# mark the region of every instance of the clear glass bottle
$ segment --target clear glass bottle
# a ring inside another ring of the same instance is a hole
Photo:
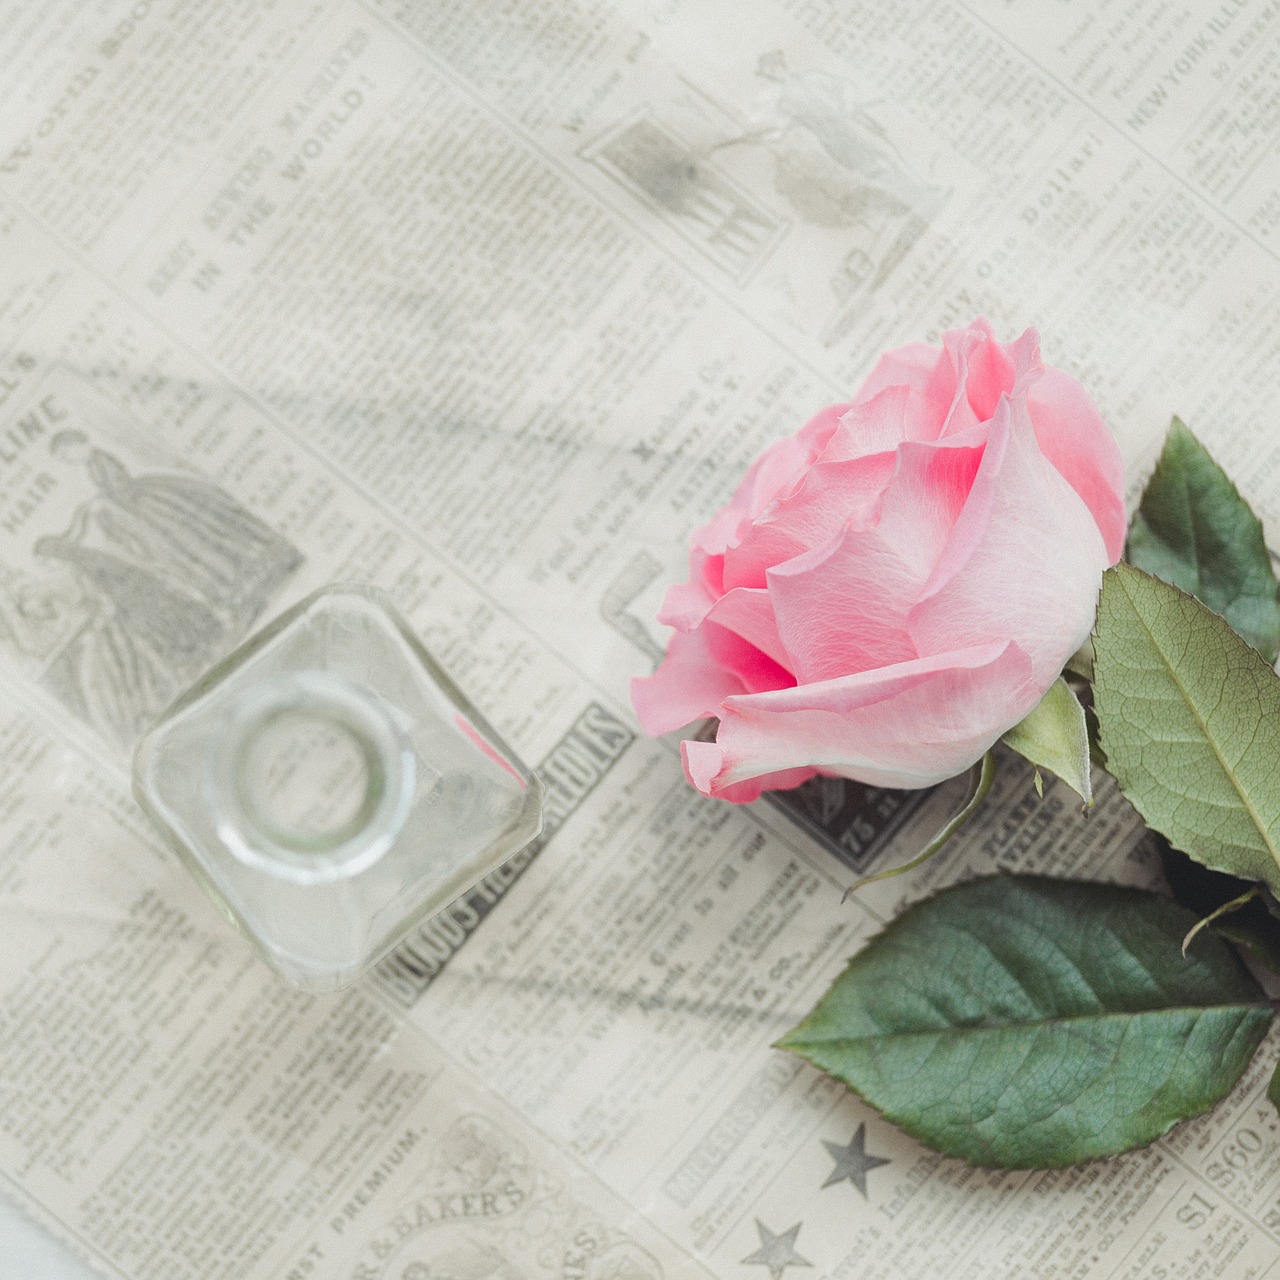
[[[540,784],[451,682],[379,591],[361,585],[324,588],[297,605],[232,653],[171,707],[140,743],[134,757],[134,790],[139,802],[214,900],[272,967],[297,986],[329,991],[349,984],[385,954],[411,925],[442,909],[536,836],[541,826]]]

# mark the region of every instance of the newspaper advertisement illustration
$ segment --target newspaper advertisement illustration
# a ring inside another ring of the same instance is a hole
[[[833,1081],[770,1046],[812,1006],[852,953],[910,900],[998,867],[1151,884],[1158,864],[1136,815],[1104,784],[1092,812],[1009,763],[976,821],[927,867],[841,900],[851,879],[906,861],[952,816],[957,787],[903,794],[830,780],[744,809],[705,801],[686,786],[673,745],[639,735],[626,687],[659,661],[667,635],[653,620],[665,583],[683,577],[688,534],[725,501],[757,452],[860,384],[880,350],[986,315],[1004,337],[1038,324],[1048,358],[1087,384],[1122,444],[1136,494],[1173,411],[1192,424],[1271,527],[1280,515],[1277,121],[1266,94],[1280,56],[1280,10],[1268,3],[1013,8],[997,0],[882,6],[814,0],[517,0],[31,3],[14,0],[0,25],[0,884],[9,947],[0,963],[0,1182],[96,1274],[120,1280],[694,1280],[891,1280],[903,1276],[1276,1280],[1280,1275],[1280,1128],[1260,1065],[1219,1109],[1122,1160],[1042,1174],[974,1169],[926,1151]],[[251,630],[319,584],[370,580],[388,591],[451,675],[543,777],[548,819],[540,841],[408,938],[355,991],[300,998],[263,970],[145,825],[128,792],[129,745],[143,723]]]

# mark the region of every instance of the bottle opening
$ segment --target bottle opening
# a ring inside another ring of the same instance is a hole
[[[354,874],[375,862],[390,846],[405,817],[413,792],[414,756],[389,707],[376,696],[347,681],[323,672],[304,672],[267,680],[249,690],[232,714],[226,731],[212,747],[207,778],[219,835],[238,858],[259,868],[298,881],[323,881]]]
[[[376,744],[352,725],[321,710],[287,709],[266,717],[246,743],[239,762],[238,781],[242,811],[250,823],[276,843],[303,851],[325,852],[345,843],[366,827],[373,816],[385,784]]]

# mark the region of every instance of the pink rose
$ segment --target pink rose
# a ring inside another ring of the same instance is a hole
[[[831,406],[757,458],[728,504],[691,538],[690,581],[670,588],[658,617],[676,630],[657,674],[633,682],[632,699],[645,732],[658,736],[709,716],[719,719],[716,741],[682,743],[685,774],[702,793],[740,803],[822,773],[900,789],[928,786],[962,772],[1031,711],[1091,630],[1103,571],[1120,557],[1125,535],[1122,458],[1092,399],[1072,377],[1041,362],[1035,330],[1006,345],[983,320],[944,335],[942,349],[917,343],[885,354],[851,403]]]

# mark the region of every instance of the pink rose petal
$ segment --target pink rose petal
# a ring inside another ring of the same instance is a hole
[[[937,418],[934,407],[922,391],[905,386],[888,388],[869,400],[858,402],[845,413],[821,456],[821,463],[860,458],[895,449],[902,442],[908,440],[920,441],[933,439],[937,433]]]
[[[854,404],[860,404],[871,399],[887,388],[905,386],[923,392],[929,385],[941,356],[938,347],[920,343],[912,343],[883,354],[854,397]]]
[[[1081,499],[1039,450],[1024,396],[998,403],[990,441],[966,510],[957,522],[950,546],[910,615],[908,629],[922,655],[945,651],[960,637],[973,644],[1014,640],[1030,658],[1035,681],[1045,690],[1091,630],[1107,554],[1098,528]]]
[[[725,701],[715,744],[698,744],[689,777],[704,794],[724,797],[731,789],[795,769],[808,769],[884,787],[919,788],[950,778],[980,759],[1005,729],[1024,717],[1042,696],[1031,677],[1031,662],[1014,643],[978,646],[833,680],[770,693],[732,697]]]
[[[794,788],[816,776],[818,771],[809,766],[762,775],[744,782],[723,786],[715,791],[716,798],[735,803],[748,803],[757,799],[766,790],[782,790]],[[681,743],[681,755],[686,777],[692,786],[704,794],[711,795],[715,777],[722,765],[723,752],[716,744],[689,740]]]
[[[1046,365],[1042,376],[1028,388],[1028,406],[1040,449],[1085,502],[1103,536],[1110,565],[1122,556],[1128,524],[1124,499],[1124,465],[1120,449],[1089,394],[1075,379],[1058,369]]]
[[[880,498],[897,466],[896,455],[891,451],[860,458],[815,463],[801,486],[791,495],[774,503],[750,528],[739,546],[726,551],[724,566],[724,586],[765,587],[767,569],[833,537],[846,523],[863,528],[877,516]]]
[[[657,615],[659,623],[684,631],[693,630],[707,614],[716,602],[718,595],[710,592],[702,582],[693,581],[669,586]]]
[[[768,591],[764,589],[734,588],[721,597],[707,614],[707,620],[737,635],[789,672],[790,660],[778,634],[773,602]]]
[[[850,404],[834,404],[820,411],[796,434],[776,442],[764,451],[751,466],[728,503],[709,523],[693,535],[692,544],[711,554],[720,554],[736,543],[749,522],[757,517],[775,499],[790,492],[802,482],[809,468],[820,455]]]
[[[779,633],[797,679],[804,684],[905,661],[919,656],[907,620],[964,507],[983,454],[978,448],[906,443],[898,450],[896,471],[885,491],[878,523],[864,530],[849,523],[825,544],[774,567],[767,576]]]
[[[741,678],[723,667],[707,645],[706,636],[699,632],[672,635],[664,661],[652,676],[633,678],[630,683],[631,700],[642,729],[648,735],[658,737],[697,721],[717,716],[725,698],[747,691]]]

